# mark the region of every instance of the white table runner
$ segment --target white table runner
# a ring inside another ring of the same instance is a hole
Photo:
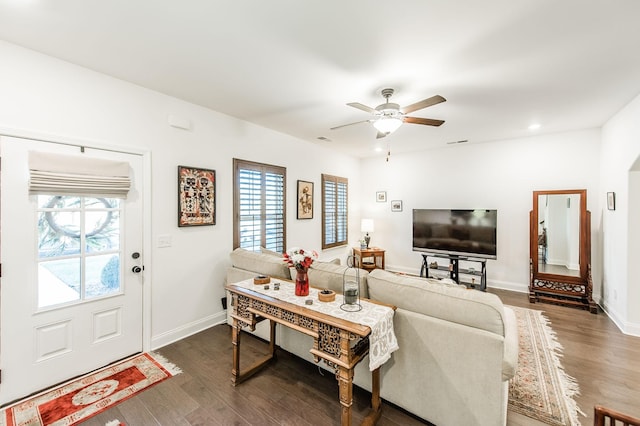
[[[361,300],[362,310],[355,312],[344,311],[340,307],[343,302],[343,295],[337,294],[334,302],[319,302],[317,295],[319,290],[310,287],[309,296],[295,296],[295,284],[287,281],[271,280],[268,291],[264,289],[264,285],[255,285],[252,278],[234,284],[280,300],[339,318],[370,327],[372,331],[369,337],[369,369],[373,371],[387,361],[393,352],[399,349],[393,326],[394,311],[389,307]],[[274,290],[274,283],[280,283],[280,290]],[[313,305],[304,304],[307,299],[313,299]]]

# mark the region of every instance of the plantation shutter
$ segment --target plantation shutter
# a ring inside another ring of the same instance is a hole
[[[285,188],[286,168],[234,159],[235,180],[234,185],[234,248],[239,247],[258,252],[262,246],[273,251],[284,252],[285,246],[285,206]]]
[[[265,177],[265,237],[264,247],[270,250],[280,252],[284,252],[284,175],[271,172],[266,172]]]
[[[72,195],[111,198],[126,198],[131,186],[130,173],[129,175],[130,166],[128,162],[107,160],[82,156],[75,156],[29,151],[29,194]]]
[[[323,174],[322,179],[323,210],[322,247],[324,249],[347,244],[348,232],[348,180],[345,178]]]

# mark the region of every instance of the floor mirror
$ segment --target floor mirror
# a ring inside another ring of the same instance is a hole
[[[597,306],[592,298],[591,253],[591,233],[590,228],[591,216],[587,208],[587,195],[584,189],[533,191],[533,208],[530,214],[530,272],[529,299],[531,303],[545,302],[583,308],[597,314]]]

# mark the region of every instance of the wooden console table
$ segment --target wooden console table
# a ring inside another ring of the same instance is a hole
[[[233,327],[232,332],[233,354],[232,381],[234,386],[247,379],[259,371],[268,363],[275,358],[276,322],[313,337],[314,341],[311,351],[316,362],[323,360],[327,365],[335,370],[339,386],[339,398],[341,406],[341,426],[351,425],[352,385],[355,366],[369,353],[369,343],[370,327],[338,318],[271,297],[238,285],[226,284],[226,289],[231,293]],[[248,326],[253,332],[257,323],[266,319],[270,319],[270,330],[269,353],[266,357],[245,370],[240,371],[240,343],[241,329]],[[374,425],[381,415],[380,380],[380,367],[372,371],[372,409],[363,421],[362,425]]]

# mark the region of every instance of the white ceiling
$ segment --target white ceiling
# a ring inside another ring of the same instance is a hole
[[[640,0],[399,0],[394,2],[373,0],[222,0],[0,0],[0,38],[5,40],[272,129],[362,157],[373,155],[376,145],[399,153],[445,146],[447,142],[467,140],[471,143],[533,135],[528,125],[539,122],[541,133],[598,127],[640,93]],[[369,118],[367,113],[345,105],[356,101],[372,107],[382,103],[381,88],[396,88],[393,101],[403,106],[439,94],[448,101],[416,112],[410,115],[447,120],[440,128],[406,123],[391,136],[378,140],[372,125],[364,123],[332,131],[328,128]],[[323,135],[331,141],[317,140]]]

